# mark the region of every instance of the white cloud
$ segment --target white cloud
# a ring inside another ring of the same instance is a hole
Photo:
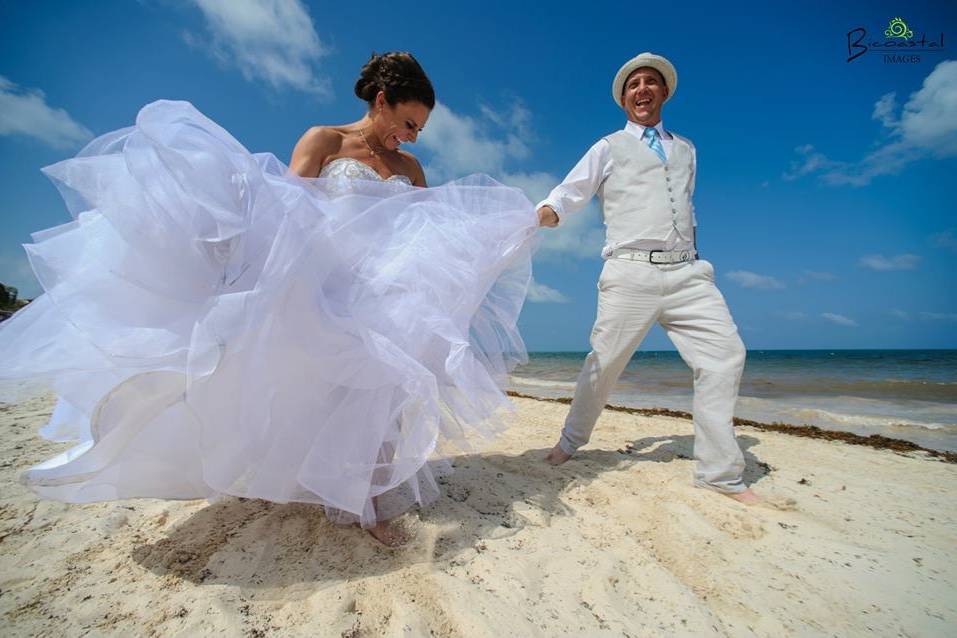
[[[951,157],[957,154],[957,60],[948,60],[938,64],[925,80],[921,89],[911,95],[904,107],[900,119],[896,124],[895,133],[899,134],[904,142],[931,151],[936,157]]]
[[[821,317],[835,324],[843,326],[853,327],[857,327],[858,323],[852,319],[840,314],[830,313],[822,313]]]
[[[884,94],[874,105],[871,117],[884,125],[886,137],[875,150],[856,161],[838,161],[831,159],[808,144],[796,148],[797,158],[783,177],[790,180],[811,174],[818,174],[824,182],[834,185],[864,186],[880,175],[897,174],[910,163],[926,157],[946,158],[957,156],[957,60],[947,60],[938,64],[925,79],[921,88],[911,94],[898,115],[898,107],[895,93]]]
[[[747,288],[764,289],[768,290],[777,289],[782,289],[786,286],[774,277],[758,274],[753,272],[740,270],[741,271],[732,271],[727,273],[726,277],[741,286]]]
[[[531,112],[519,101],[515,101],[503,114],[486,105],[480,105],[480,111],[485,117],[506,131],[506,151],[511,156],[519,158],[527,158],[530,153],[529,143],[534,139],[531,127]]]
[[[559,291],[546,285],[536,281],[533,278],[528,291],[528,301],[536,303],[569,303],[570,299]]]
[[[23,89],[5,77],[0,76],[0,135],[22,135],[32,137],[56,148],[67,149],[74,148],[94,137],[92,132],[74,120],[64,109],[50,107],[46,102],[46,95],[39,89]]]
[[[811,144],[798,147],[796,151],[800,157],[792,163],[791,168],[782,176],[787,180],[793,180],[806,175],[817,173],[824,182],[831,185],[866,186],[874,178],[881,175],[898,174],[904,166],[926,155],[921,149],[898,142],[891,142],[879,148],[857,162],[834,161],[818,151]]]
[[[872,114],[872,118],[881,122],[885,127],[892,128],[899,124],[894,114],[897,109],[896,92],[890,92],[881,97],[875,104],[874,109]]]
[[[548,193],[556,184],[556,178],[551,174],[544,172],[535,172],[531,173],[519,172],[507,172],[496,176],[508,185],[521,189],[532,202],[536,203],[545,197]]]
[[[581,211],[562,217],[558,228],[546,228],[541,231],[543,239],[536,254],[536,260],[552,261],[567,258],[598,258],[604,244],[605,232],[602,226],[597,204],[592,204]]]
[[[485,173],[508,185],[522,189],[533,204],[542,200],[561,179],[547,172],[526,172],[509,170],[508,163],[526,158],[534,136],[531,129],[531,114],[519,101],[500,111],[481,105],[478,118],[459,114],[443,103],[438,102],[417,142],[426,152],[425,171],[430,184],[437,184],[473,173]],[[541,233],[542,241],[536,253],[536,261],[553,261],[569,258],[598,257],[604,241],[604,232],[594,203],[585,209],[563,218],[559,227],[543,229]]]
[[[518,102],[510,108],[511,115],[499,115],[488,107],[482,107],[483,116],[478,118],[457,114],[443,103],[437,102],[418,141],[430,154],[427,170],[432,182],[441,182],[475,173],[486,173],[501,180],[505,172],[506,161],[510,159],[522,159],[528,155],[527,139],[530,135],[528,125],[530,115]]]
[[[910,314],[907,312],[900,309],[895,309],[887,310],[887,314],[888,314],[898,319],[906,321],[910,319]]]
[[[315,65],[327,51],[316,32],[306,7],[298,0],[192,0],[204,15],[211,39],[188,33],[184,36],[188,43],[206,49],[223,64],[236,66],[247,80],[265,82],[275,89],[291,88],[319,95],[330,94],[327,80],[318,76]]]
[[[915,269],[921,257],[917,255],[907,253],[889,257],[878,254],[864,256],[859,261],[859,265],[866,268],[877,271],[887,271],[910,270]]]
[[[785,180],[792,180],[816,172],[829,171],[838,169],[842,164],[829,159],[822,153],[815,151],[815,147],[809,143],[796,148],[795,151],[801,159],[793,161],[790,168],[783,176]]]
[[[595,258],[600,255],[605,235],[601,222],[597,204],[593,202],[583,210],[562,217],[558,228],[543,228],[540,233],[542,240],[536,252],[536,261],[557,261],[567,258]],[[536,204],[547,196],[551,189],[561,181],[549,173],[539,172],[537,173],[506,173],[502,178],[504,183],[522,189],[532,202]]]

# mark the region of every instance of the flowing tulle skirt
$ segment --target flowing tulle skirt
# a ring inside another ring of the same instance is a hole
[[[5,401],[39,387],[51,387],[60,399],[43,435],[54,440],[77,440],[78,446],[24,473],[22,480],[43,497],[78,502],[138,497],[197,498],[220,494],[322,504],[338,519],[369,524],[436,497],[435,458],[497,430],[507,400],[499,386],[508,370],[526,356],[516,324],[530,279],[530,253],[537,217],[523,193],[478,175],[425,190],[390,181],[298,178],[270,154],[251,154],[225,131],[185,102],[157,102],[142,109],[133,127],[101,136],[74,158],[44,169],[61,192],[74,221],[39,233],[26,249],[45,293],[0,327],[1,382]]]

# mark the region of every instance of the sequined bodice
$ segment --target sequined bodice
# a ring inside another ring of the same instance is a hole
[[[369,180],[401,183],[407,185],[412,185],[411,179],[404,175],[392,175],[388,179],[384,179],[370,166],[358,160],[351,158],[337,158],[328,163],[319,173],[319,178],[339,178]]]

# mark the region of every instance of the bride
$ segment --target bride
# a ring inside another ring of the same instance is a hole
[[[479,174],[428,189],[420,163],[399,146],[415,141],[435,103],[431,83],[413,57],[405,52],[372,56],[356,83],[356,94],[370,106],[366,115],[352,125],[310,128],[297,144],[289,169],[270,154],[253,154],[186,102],[159,101],[142,108],[135,125],[97,138],[74,158],[43,169],[59,189],[74,220],[36,234],[27,254],[45,293],[0,326],[0,400],[16,400],[36,388],[51,388],[58,396],[56,410],[40,434],[55,441],[77,441],[75,447],[23,473],[22,481],[42,497],[77,502],[143,497],[189,499],[228,495],[320,504],[336,522],[358,523],[384,544],[397,544],[403,539],[387,521],[438,496],[436,476],[448,470],[447,454],[503,427],[499,412],[509,405],[499,386],[508,370],[526,356],[516,324],[530,279],[531,240],[539,220],[524,194]]]
[[[369,105],[368,111],[360,121],[343,126],[315,127],[306,132],[294,150],[290,169],[304,177],[324,176],[334,171],[356,178],[400,179],[419,187],[426,186],[424,172],[415,157],[399,148],[402,143],[414,142],[424,126],[435,103],[433,87],[418,62],[408,53],[393,52],[383,55],[374,55],[363,68],[355,87],[355,94]],[[343,168],[336,170],[334,162],[341,160]]]

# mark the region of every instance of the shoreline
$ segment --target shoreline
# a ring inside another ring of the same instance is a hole
[[[921,446],[913,442],[874,434],[867,436],[842,431],[828,430],[817,426],[805,424],[798,425],[779,422],[767,423],[742,418],[734,417],[733,421],[735,426],[746,426],[769,432],[776,432],[792,436],[841,442],[849,444],[899,452],[920,452],[943,462],[957,464],[957,453],[935,450]],[[646,416],[664,416],[692,420],[692,413],[664,408],[637,408],[608,404],[604,409],[609,411]],[[569,405],[573,400],[569,397],[552,398],[535,396],[508,390],[507,396]]]

